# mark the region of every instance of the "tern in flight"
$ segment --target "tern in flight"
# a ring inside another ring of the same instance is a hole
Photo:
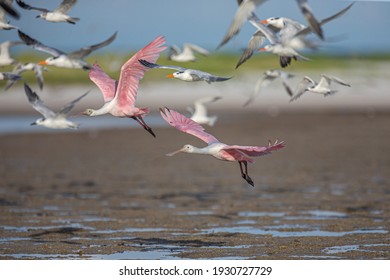
[[[290,99],[290,102],[296,100],[300,97],[306,92],[308,91],[314,93],[322,94],[325,96],[332,94],[333,94],[338,91],[330,88],[332,82],[335,82],[344,86],[350,87],[351,85],[347,83],[339,78],[334,76],[330,76],[323,74],[322,73],[320,81],[318,83],[314,81],[314,80],[307,76],[304,77],[298,85],[295,95]]]
[[[196,59],[195,52],[207,56],[209,55],[209,52],[205,49],[201,47],[194,44],[186,43],[185,43],[182,51],[178,46],[174,45],[169,48],[168,59],[173,61],[180,62],[184,62],[195,61]]]
[[[111,37],[106,40],[102,42],[88,47],[82,48],[76,51],[70,53],[66,53],[57,49],[47,46],[36,40],[19,30],[18,29],[19,36],[26,44],[36,50],[48,53],[53,56],[43,61],[39,62],[40,65],[48,65],[65,68],[82,69],[87,70],[92,68],[92,66],[82,59],[84,58],[94,51],[107,45],[114,41],[116,37],[117,33],[116,31]]]
[[[290,78],[294,77],[294,75],[280,70],[274,69],[270,70],[266,70],[263,74],[257,81],[253,92],[244,105],[244,107],[250,104],[257,97],[261,90],[262,89],[266,87],[273,81],[279,77],[282,81],[283,86],[288,94],[291,98],[293,95],[293,91],[287,81]]]
[[[77,102],[87,95],[89,91],[84,94],[76,99],[72,101],[63,107],[60,111],[56,112],[53,111],[44,105],[43,102],[35,92],[31,90],[31,89],[25,82],[24,86],[25,92],[28,99],[34,109],[43,115],[43,117],[30,124],[33,125],[39,125],[44,126],[48,128],[55,129],[76,129],[80,126],[75,123],[68,120],[67,115]]]
[[[75,24],[80,19],[78,18],[68,16],[70,15],[65,14],[76,4],[77,0],[63,0],[59,6],[52,11],[49,10],[45,8],[40,8],[31,6],[20,0],[16,0],[17,4],[22,8],[28,10],[36,10],[42,12],[42,13],[37,16],[37,18],[41,18],[47,21],[52,22],[66,22],[71,24]]]
[[[219,100],[222,98],[219,96],[205,96],[207,97],[202,97],[194,101],[194,110],[191,106],[186,109],[192,113],[190,119],[200,124],[206,124],[210,126],[214,125],[217,119],[217,115],[209,116],[208,114],[206,104]]]
[[[38,83],[40,90],[42,90],[44,85],[43,71],[47,71],[46,67],[40,65],[35,63],[29,62],[31,63],[18,63],[14,68],[12,72],[13,73],[17,75],[19,75],[27,71],[33,71]],[[8,90],[17,81],[13,80],[9,80],[11,81],[8,81],[4,89],[4,90]]]
[[[174,78],[185,81],[189,82],[202,81],[202,80],[207,82],[208,83],[225,81],[231,79],[231,77],[222,77],[213,75],[207,72],[202,71],[193,69],[186,68],[178,66],[172,66],[170,65],[168,66],[156,64],[146,60],[142,59],[138,62],[145,66],[150,68],[154,68],[167,69],[177,70],[177,72],[175,72],[166,76],[168,78]]]

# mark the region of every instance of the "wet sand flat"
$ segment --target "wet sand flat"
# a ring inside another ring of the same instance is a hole
[[[111,130],[13,135],[0,135],[0,258],[5,259],[258,259],[390,259],[389,211],[390,205],[390,156],[388,144],[390,137],[390,112],[375,113],[330,111],[319,113],[282,113],[275,117],[254,113],[229,115],[221,112],[217,125],[206,129],[227,144],[266,145],[269,140],[286,140],[287,148],[256,160],[248,169],[255,184],[254,189],[241,178],[238,164],[219,161],[207,156],[180,154],[170,158],[163,155],[188,143],[200,146],[205,145],[197,139],[168,127],[155,128],[156,140],[142,129]]]

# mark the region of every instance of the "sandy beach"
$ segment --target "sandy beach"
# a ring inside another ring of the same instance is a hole
[[[238,164],[219,161],[211,157],[183,154],[168,158],[164,155],[187,143],[203,146],[202,141],[168,127],[155,127],[156,139],[140,128],[16,135],[0,135],[0,244],[0,258],[5,259],[390,259],[389,211],[390,161],[388,142],[390,135],[390,115],[388,111],[347,110],[341,111],[336,109],[317,113],[281,112],[275,116],[262,112],[232,113],[220,111],[217,126],[206,129],[227,144],[264,145],[277,138],[286,141],[286,148],[256,160],[248,169],[256,187],[249,186],[240,176]]]

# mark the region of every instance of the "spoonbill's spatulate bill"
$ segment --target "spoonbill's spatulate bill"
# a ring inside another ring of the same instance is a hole
[[[135,103],[138,91],[139,81],[143,78],[144,74],[149,68],[144,66],[139,63],[139,59],[143,59],[155,62],[159,57],[161,52],[165,50],[167,47],[162,45],[166,42],[164,37],[159,36],[146,46],[133,55],[121,68],[119,81],[114,80],[106,74],[98,64],[94,64],[89,74],[90,79],[98,86],[103,95],[104,100],[104,104],[101,108],[96,110],[92,109],[88,109],[83,113],[88,116],[95,116],[107,114],[110,114],[117,117],[127,117],[135,120],[146,130],[155,137],[155,135],[151,128],[146,124],[143,117],[151,111],[147,108],[139,108],[135,106]]]
[[[202,154],[210,155],[220,160],[227,161],[235,161],[239,163],[242,178],[247,181],[250,185],[254,186],[254,183],[248,174],[247,162],[252,163],[254,162],[251,157],[263,156],[269,154],[273,151],[279,150],[285,146],[284,142],[280,142],[277,140],[273,143],[269,142],[268,146],[251,146],[229,145],[222,143],[212,135],[204,131],[204,129],[201,125],[179,113],[165,107],[164,109],[160,108],[160,112],[165,121],[175,128],[181,131],[192,135],[207,143],[207,146],[202,148],[198,148],[191,145],[185,145],[180,149],[174,152],[167,154],[168,156],[172,156],[180,152]]]

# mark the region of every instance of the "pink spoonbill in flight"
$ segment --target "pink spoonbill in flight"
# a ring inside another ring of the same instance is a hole
[[[143,78],[144,74],[149,68],[142,65],[138,62],[139,59],[143,59],[154,62],[158,59],[160,53],[166,49],[166,46],[162,46],[166,42],[164,37],[159,36],[146,46],[140,50],[121,67],[119,82],[111,78],[105,73],[99,65],[95,63],[89,74],[90,79],[97,85],[103,94],[104,104],[101,108],[96,110],[92,109],[88,109],[83,112],[84,115],[93,116],[108,114],[118,117],[128,117],[135,120],[146,130],[155,137],[156,137],[153,131],[145,122],[142,118],[151,111],[147,108],[137,108],[135,105],[135,101],[137,96],[139,81]]]
[[[207,146],[202,148],[198,148],[188,144],[185,145],[180,149],[174,152],[167,154],[167,156],[172,156],[180,152],[202,154],[210,155],[220,160],[229,161],[237,161],[239,164],[242,178],[246,180],[250,185],[254,186],[254,182],[248,175],[247,163],[253,163],[254,161],[251,157],[261,156],[269,154],[273,151],[279,150],[285,146],[284,142],[280,142],[277,140],[273,143],[269,142],[268,146],[251,146],[229,145],[222,143],[212,135],[204,131],[204,129],[201,125],[179,113],[165,107],[164,109],[160,108],[160,112],[162,116],[170,125],[179,130],[197,137],[207,143]]]

